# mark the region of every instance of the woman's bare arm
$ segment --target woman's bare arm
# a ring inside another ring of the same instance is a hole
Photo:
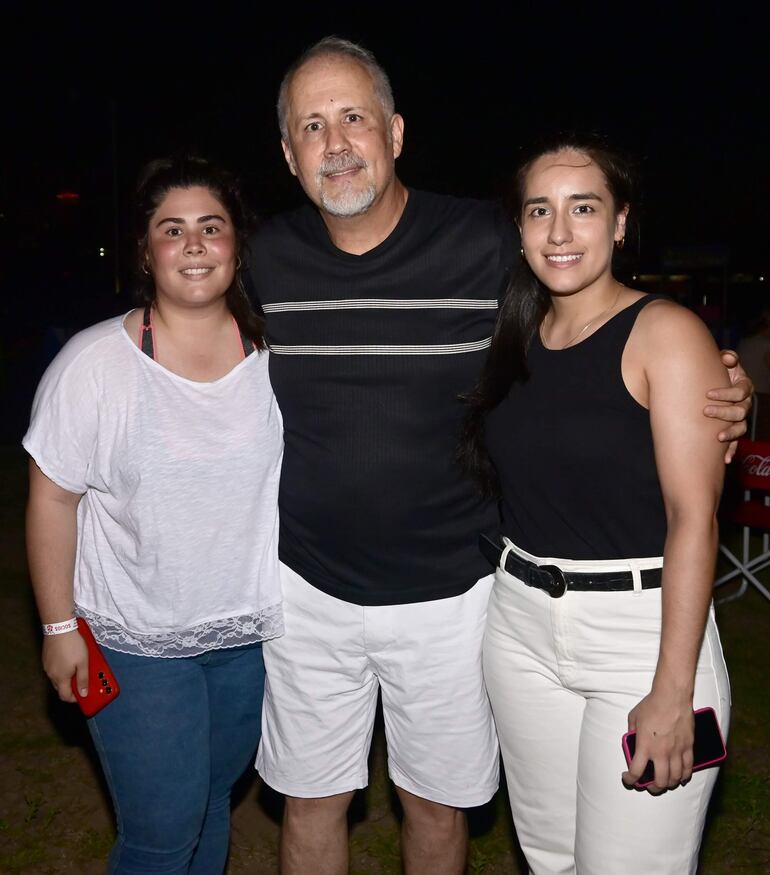
[[[629,713],[629,729],[637,732],[636,754],[623,780],[631,784],[638,780],[649,758],[655,763],[655,782],[650,789],[654,792],[673,787],[689,779],[692,769],[693,718],[692,713],[695,672],[711,597],[718,536],[716,517],[724,473],[723,452],[716,439],[721,423],[703,417],[701,399],[709,388],[727,380],[714,342],[704,325],[693,313],[667,302],[655,302],[643,310],[629,343],[629,362],[644,369],[657,467],[665,505],[668,525],[664,553],[661,644],[651,692]]]
[[[82,496],[63,489],[47,477],[31,458],[29,468],[29,496],[26,519],[27,553],[31,579],[40,617],[43,623],[56,623],[73,617],[73,583],[77,530],[77,508]],[[75,702],[71,687],[71,678],[76,674],[78,689],[87,691],[87,649],[80,635],[75,631],[43,638],[42,666],[63,701]]]

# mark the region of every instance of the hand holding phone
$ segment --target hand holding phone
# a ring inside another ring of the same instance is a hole
[[[95,639],[86,621],[80,616],[77,620],[79,633],[85,642],[88,653],[88,688],[86,696],[81,695],[76,682],[76,675],[71,678],[71,687],[83,714],[90,717],[97,713],[119,695],[120,689],[117,679],[111,669],[101,649]]]
[[[79,679],[80,685],[85,686],[87,682],[87,670],[88,654],[86,643],[76,631],[58,635],[44,636],[42,643],[41,661],[43,669],[62,702],[74,703],[77,701],[72,689],[72,678]]]
[[[714,709],[708,707],[694,711],[694,718],[693,771],[695,771],[717,765],[723,761],[727,755],[725,743]],[[626,760],[629,766],[634,756],[636,748],[636,731],[624,733],[622,740],[622,745]],[[644,789],[654,782],[654,766],[653,761],[649,760],[643,773],[634,785],[637,789]]]

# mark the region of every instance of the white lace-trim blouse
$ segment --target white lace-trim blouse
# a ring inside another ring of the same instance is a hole
[[[75,610],[89,620],[99,643],[123,652],[165,657],[190,656],[211,649],[248,644],[283,633],[277,549],[278,533],[277,493],[283,444],[280,413],[268,378],[268,353],[253,353],[215,382],[194,382],[172,373],[141,352],[123,329],[124,317],[116,317],[80,332],[68,342],[45,373],[36,393],[30,425],[22,443],[44,473],[65,490],[84,494],[78,508],[78,532],[74,587]]]

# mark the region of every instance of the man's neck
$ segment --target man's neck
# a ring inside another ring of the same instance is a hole
[[[393,183],[383,195],[366,213],[351,217],[336,217],[321,210],[321,215],[333,244],[339,249],[350,254],[361,255],[373,249],[385,240],[392,233],[402,216],[408,197],[408,190],[395,178]]]

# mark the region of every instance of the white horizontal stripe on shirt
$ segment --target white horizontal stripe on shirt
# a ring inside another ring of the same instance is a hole
[[[488,337],[479,341],[454,344],[398,345],[272,345],[268,348],[272,354],[295,355],[438,355],[446,355],[467,353],[485,349],[490,346],[492,337]]]
[[[495,299],[451,299],[351,299],[335,301],[300,301],[265,304],[262,309],[266,313],[323,310],[378,309],[496,309],[499,302]]]

